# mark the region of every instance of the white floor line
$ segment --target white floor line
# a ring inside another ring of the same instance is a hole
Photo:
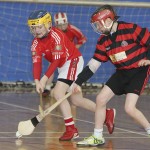
[[[21,108],[26,110],[30,110],[36,112],[38,112],[38,110],[33,109],[21,106],[17,105],[4,102],[0,101],[1,104],[3,104],[14,107]],[[148,135],[143,133],[137,132],[136,132],[129,130],[121,128],[120,128],[114,127],[119,130],[126,131],[126,132],[135,134],[140,135],[147,137]],[[93,124],[95,123],[89,121],[78,119],[76,118],[75,120],[88,123]],[[51,115],[59,117],[63,118],[62,117],[61,115],[56,115],[51,113]]]
[[[5,105],[14,107],[19,108],[26,109],[24,110],[29,110],[37,112],[39,111],[31,108],[30,108],[17,105],[4,102],[0,101],[1,104],[5,104]]]

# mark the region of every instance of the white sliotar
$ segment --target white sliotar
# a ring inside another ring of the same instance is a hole
[[[16,132],[16,137],[19,138],[23,137],[21,136],[23,135],[19,133],[19,131]]]

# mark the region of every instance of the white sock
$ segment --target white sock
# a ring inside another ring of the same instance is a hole
[[[145,129],[148,135],[150,135],[150,127],[149,127]]]
[[[94,129],[94,136],[97,138],[102,138],[103,136],[103,128],[101,129]]]

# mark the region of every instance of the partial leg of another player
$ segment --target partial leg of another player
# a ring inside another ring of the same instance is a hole
[[[103,125],[105,121],[107,126],[110,123],[110,128],[108,128],[108,132],[110,130],[112,134],[114,127],[114,121],[115,113],[113,108],[112,111],[109,112],[114,114],[109,116],[107,120],[107,115],[110,113],[106,111],[106,105],[109,100],[114,96],[114,94],[110,88],[106,86],[105,85],[97,96],[96,99],[95,116],[95,126],[93,134],[89,137],[77,143],[78,146],[97,146],[101,145],[105,143],[105,140],[103,136]],[[111,131],[110,129],[111,127]],[[110,118],[110,121],[109,120]]]
[[[82,92],[74,94],[71,95],[71,99],[72,103],[76,106],[78,106],[82,108],[86,109],[92,112],[95,112],[96,108],[96,104],[92,101],[88,99],[83,97]],[[117,111],[113,108],[107,108],[106,111],[106,116],[104,124],[106,125],[110,135],[111,134],[112,134],[114,130],[115,123],[114,123],[116,112]]]
[[[79,137],[78,131],[76,127],[75,128],[75,124],[72,116],[71,109],[69,102],[67,100],[63,101],[60,105],[60,109],[62,113],[64,120],[66,130],[65,131],[61,137],[58,139],[61,141],[68,141],[76,138]],[[65,96],[67,90],[69,87],[69,85],[63,82],[59,81],[57,81],[55,86],[53,90],[53,95],[56,100],[58,100]]]
[[[50,78],[49,78],[47,82],[43,93],[42,94],[43,97],[49,96],[50,94],[52,84],[54,77],[54,73],[53,73]]]

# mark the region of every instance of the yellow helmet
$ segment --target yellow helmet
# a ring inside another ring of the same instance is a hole
[[[37,10],[39,11],[35,11],[30,14],[28,20],[28,26],[31,26],[29,27],[34,26],[35,26],[39,25],[44,24],[47,29],[48,27],[48,23],[51,23],[52,22],[52,18],[50,13],[44,10]]]

